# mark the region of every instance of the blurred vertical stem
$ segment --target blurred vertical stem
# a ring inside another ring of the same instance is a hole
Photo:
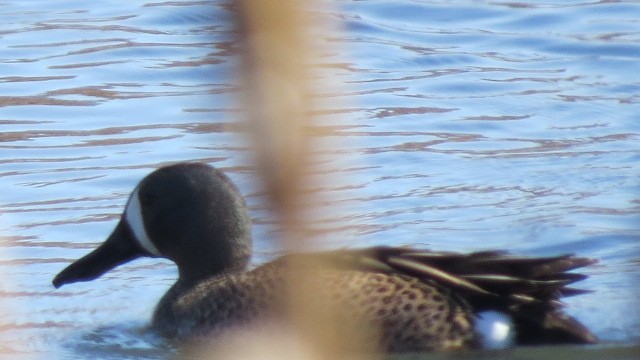
[[[308,86],[309,70],[309,53],[305,41],[305,29],[301,20],[302,1],[293,0],[269,1],[251,0],[242,0],[238,11],[240,40],[242,45],[241,76],[243,87],[243,101],[250,125],[261,173],[268,188],[268,192],[278,211],[283,211],[285,215],[295,217],[301,188],[306,173],[308,149],[308,141],[305,137],[304,129],[309,127],[310,120],[308,115],[311,99]]]
[[[240,75],[243,87],[241,103],[244,107],[256,151],[259,169],[267,189],[270,202],[277,214],[281,233],[280,239],[287,250],[302,250],[309,247],[307,211],[304,206],[310,202],[303,199],[310,174],[310,147],[315,141],[310,133],[313,98],[311,91],[311,60],[316,58],[309,35],[309,13],[305,12],[306,1],[298,0],[265,1],[261,0],[245,0],[237,2],[238,32],[242,46]],[[322,357],[338,355],[346,341],[338,335],[339,330],[329,302],[323,300],[323,288],[319,281],[317,264],[291,262],[290,266],[288,306],[296,331],[307,342],[314,345]]]

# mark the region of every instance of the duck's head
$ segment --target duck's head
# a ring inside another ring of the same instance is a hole
[[[74,262],[58,274],[52,282],[56,288],[73,282],[93,280],[115,267],[141,256],[168,258],[178,265],[180,280],[194,281],[220,273],[245,269],[251,254],[251,221],[243,198],[231,180],[217,169],[202,163],[180,163],[158,169],[143,179],[130,196],[124,212],[113,233],[95,250]]]

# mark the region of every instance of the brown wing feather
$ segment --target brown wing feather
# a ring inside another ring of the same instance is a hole
[[[597,341],[596,337],[585,327],[576,320],[560,311],[562,297],[582,294],[589,291],[567,287],[567,285],[586,279],[586,275],[567,272],[594,264],[596,260],[567,254],[559,256],[534,258],[511,255],[503,251],[484,251],[465,254],[450,252],[438,252],[400,247],[373,247],[364,249],[344,250],[305,255],[337,267],[361,269],[365,271],[394,272],[435,282],[443,286],[451,288],[473,307],[479,311],[491,309],[507,312],[512,315],[518,329],[518,342],[525,344],[548,343],[592,343]]]
[[[585,279],[586,275],[567,272],[597,263],[594,259],[578,257],[571,254],[552,257],[533,258],[513,256],[501,251],[487,251],[468,254],[440,253],[413,250],[401,253],[394,249],[388,250],[379,247],[378,254],[384,256],[388,254],[391,259],[397,259],[388,262],[393,266],[399,263],[398,258],[403,259],[401,267],[396,266],[396,270],[405,271],[410,268],[412,276],[422,276],[433,279],[432,274],[437,271],[447,274],[434,280],[459,290],[467,301],[478,310],[487,309],[506,311],[512,315],[518,329],[518,341],[525,344],[548,343],[594,343],[598,340],[588,329],[575,319],[560,311],[562,297],[583,294],[585,290],[571,288],[566,286]],[[421,265],[408,265],[411,261]],[[420,269],[430,269],[421,273]]]

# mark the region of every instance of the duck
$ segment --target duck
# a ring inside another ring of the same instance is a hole
[[[67,266],[54,277],[52,283],[55,288],[77,282],[94,280],[115,267],[141,257],[167,258],[177,264],[178,278],[158,302],[149,327],[163,338],[180,341],[217,336],[227,330],[288,316],[283,308],[284,284],[291,263],[320,265],[314,284],[322,298],[330,299],[338,317],[345,318],[343,323],[379,329],[372,346],[386,352],[431,351],[491,347],[492,341],[499,347],[544,344],[588,344],[598,342],[597,337],[580,322],[563,311],[562,297],[582,294],[588,291],[568,286],[588,276],[571,271],[594,264],[597,260],[568,254],[545,257],[530,257],[514,255],[502,250],[489,250],[463,253],[414,248],[410,246],[379,246],[284,254],[276,259],[250,269],[249,265],[252,254],[252,221],[245,201],[236,185],[220,170],[205,163],[183,162],[158,168],[141,180],[130,195],[121,218],[108,238],[94,250]]]

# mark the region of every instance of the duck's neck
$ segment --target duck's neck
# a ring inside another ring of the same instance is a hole
[[[179,282],[186,285],[195,284],[217,275],[242,271],[246,271],[251,255],[251,237],[249,231],[239,231],[239,234],[235,234],[229,229],[217,229],[210,230],[210,235],[197,237],[197,234],[187,234],[177,242],[181,246],[173,251],[167,256],[177,264],[179,275]],[[223,237],[217,234],[226,234]]]
[[[202,276],[184,276],[181,274],[178,279],[161,298],[155,309],[152,321],[152,328],[165,338],[180,338],[184,335],[188,334],[192,324],[189,323],[189,317],[185,317],[182,313],[176,311],[175,305],[182,295],[188,294],[197,286],[217,276],[225,276],[231,274],[241,272],[229,270],[216,275]],[[183,335],[182,331],[186,331]]]
[[[193,261],[187,264],[178,264],[179,278],[174,286],[184,288],[190,288],[213,277],[228,274],[246,271],[247,267],[248,261],[233,264],[233,266],[225,265],[227,266],[222,266],[213,262],[209,262],[193,259]]]

